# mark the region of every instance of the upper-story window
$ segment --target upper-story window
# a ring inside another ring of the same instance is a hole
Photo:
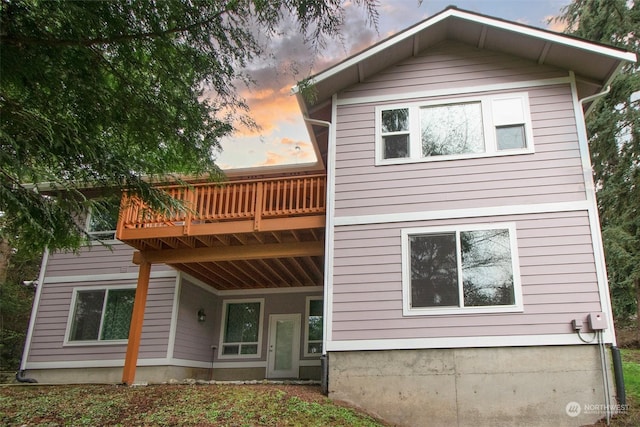
[[[92,241],[93,240],[114,240],[119,212],[119,200],[112,198],[98,200],[92,208],[87,219],[87,231]]]
[[[528,97],[526,93],[491,95],[460,99],[453,102],[435,102],[415,103],[399,106],[380,106],[376,108],[377,133],[376,158],[377,164],[392,164],[414,162],[528,153],[533,152],[533,144]]]

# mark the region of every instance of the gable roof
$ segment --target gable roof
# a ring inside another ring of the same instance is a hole
[[[311,115],[329,101],[332,95],[354,84],[362,82],[391,65],[415,55],[427,48],[445,40],[454,40],[481,48],[516,56],[539,63],[574,71],[578,84],[578,91],[581,98],[597,93],[609,84],[624,62],[636,62],[636,54],[620,49],[575,37],[483,15],[450,6],[441,12],[348,58],[337,64],[311,77],[308,81],[314,85],[315,99],[311,102],[303,98],[298,85],[293,88],[305,116]]]

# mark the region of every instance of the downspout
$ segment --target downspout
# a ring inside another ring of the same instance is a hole
[[[586,102],[587,102],[591,101],[606,95],[611,92],[611,87],[612,86],[608,85],[605,90],[604,90],[600,92],[586,97],[579,100],[579,101],[582,107]]]
[[[49,249],[45,248],[37,281],[36,292],[34,299],[24,347],[20,367],[15,377],[18,382],[34,383],[38,381],[32,378],[26,378],[24,377],[28,355],[30,351],[31,341],[33,336],[33,332],[35,327],[35,323],[45,279],[45,273],[48,262],[49,254]]]
[[[614,344],[611,348],[615,382],[617,400],[619,405],[624,408],[626,404],[626,392],[624,382],[621,359],[619,350],[615,345],[615,338],[614,339]],[[603,374],[603,383],[605,395],[605,401],[607,404],[605,409],[606,415],[606,424],[609,425],[611,414],[611,407],[609,399],[610,392],[607,371],[606,353],[604,349],[604,343],[602,335],[602,331],[598,331],[600,352]],[[608,84],[604,91],[586,97],[579,100],[580,106],[583,107],[585,103],[597,99],[610,93],[612,87]],[[588,110],[592,110],[594,103]],[[616,332],[613,330],[614,338]]]
[[[328,358],[326,352],[326,339],[328,318],[327,313],[329,309],[328,304],[330,300],[329,295],[328,277],[331,272],[326,266],[332,252],[331,246],[332,236],[328,236],[328,232],[332,230],[333,219],[332,216],[333,201],[331,193],[329,190],[331,188],[329,180],[330,179],[329,168],[333,161],[333,157],[331,153],[332,140],[332,122],[315,119],[303,116],[304,121],[313,125],[328,127],[327,146],[327,196],[326,223],[325,242],[325,267],[324,288],[323,297],[324,301],[323,305],[324,309],[323,316],[323,343],[321,359],[321,391],[324,395],[328,395]]]

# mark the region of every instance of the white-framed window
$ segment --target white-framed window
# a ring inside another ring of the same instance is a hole
[[[534,153],[528,96],[526,92],[458,98],[454,100],[417,102],[398,105],[376,106],[376,164],[380,165],[457,159],[519,154]]]
[[[245,299],[241,300],[225,300],[223,304],[219,352],[219,358],[253,358],[261,356],[261,351],[263,320],[264,299]]]
[[[522,310],[522,301],[516,235],[516,227],[514,223],[494,223],[484,225],[454,226],[402,229],[402,238],[403,314],[410,315],[446,314],[489,312],[509,312]]]
[[[322,355],[323,347],[323,297],[306,297],[306,308],[304,356],[309,357],[318,356]]]
[[[111,343],[123,343],[128,339],[129,330],[135,295],[135,287],[130,287],[104,288],[93,287],[74,288],[70,313],[68,321],[66,344]]]
[[[106,241],[115,240],[115,236],[119,213],[120,204],[118,199],[113,197],[98,200],[92,208],[87,217],[86,225],[86,229],[91,240],[102,241]]]

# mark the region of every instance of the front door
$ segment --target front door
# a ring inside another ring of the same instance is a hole
[[[297,378],[299,374],[300,340],[301,314],[280,314],[269,316],[269,335],[267,365],[267,374],[268,378]]]

